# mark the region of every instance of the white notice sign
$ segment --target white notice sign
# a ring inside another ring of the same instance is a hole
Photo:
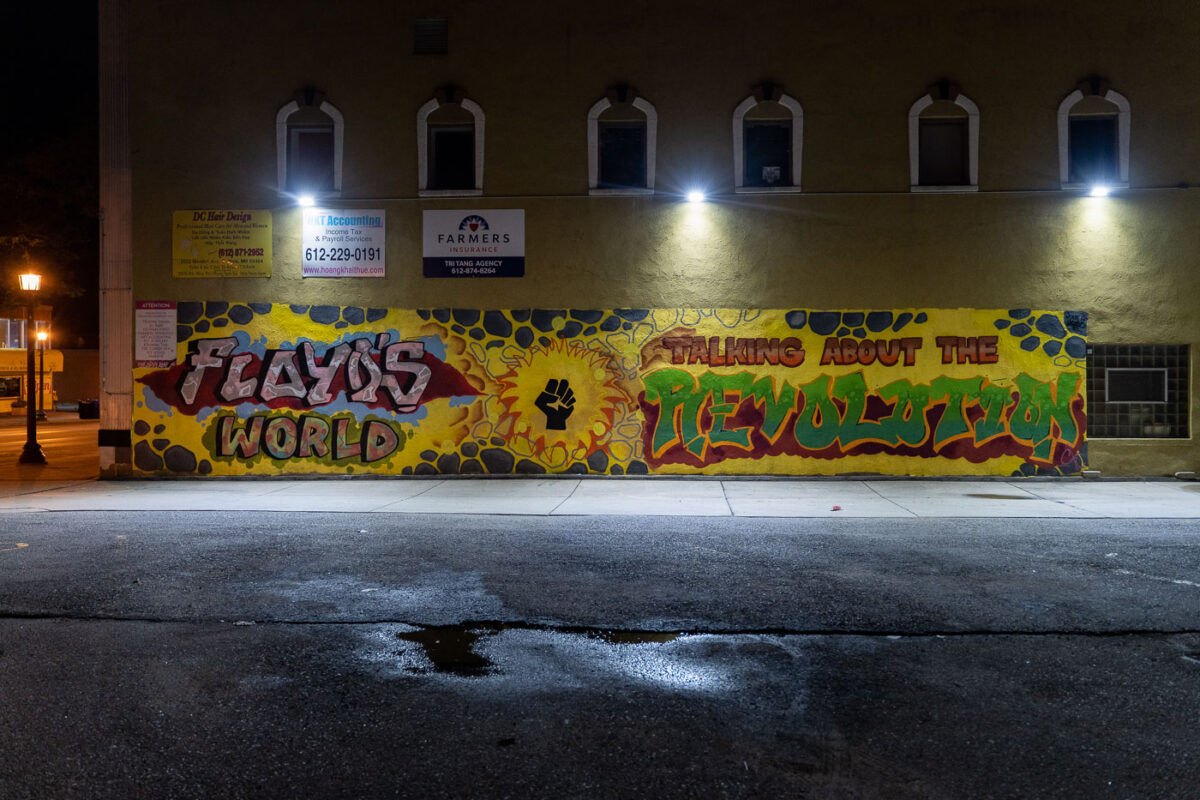
[[[306,209],[303,214],[302,237],[302,277],[385,277],[385,210],[341,209]]]
[[[173,301],[137,301],[135,307],[135,327],[136,331],[135,354],[135,368],[170,368],[176,365],[176,350],[177,304]]]

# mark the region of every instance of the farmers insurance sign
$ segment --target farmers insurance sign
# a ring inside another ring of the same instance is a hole
[[[425,277],[523,277],[525,268],[524,233],[524,210],[489,210],[423,211],[423,265]]]

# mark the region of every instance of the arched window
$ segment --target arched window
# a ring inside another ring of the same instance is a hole
[[[911,105],[908,116],[909,136],[910,187],[913,192],[965,192],[978,190],[978,160],[979,114],[977,105],[948,82],[940,82]]]
[[[445,87],[418,110],[417,122],[419,194],[423,196],[476,196],[482,194],[483,180],[485,120],[482,108],[455,87]]]
[[[1129,182],[1130,104],[1124,96],[1110,88],[1106,80],[1096,77],[1089,77],[1079,83],[1077,88],[1063,99],[1058,108],[1058,127],[1060,182],[1064,189],[1100,185],[1112,188],[1128,188]]]
[[[342,160],[344,133],[344,125],[342,113],[324,98],[322,92],[309,88],[297,93],[296,98],[279,109],[276,116],[277,168],[278,189],[294,194],[306,194],[331,196],[340,193],[342,186]]]
[[[803,135],[803,112],[800,104],[777,85],[766,82],[755,87],[754,93],[738,104],[733,113],[734,184],[736,192],[795,192],[800,190],[801,158]]]
[[[628,86],[620,85],[613,88],[590,108],[587,119],[589,194],[649,194],[654,192],[656,155],[657,115],[656,108]]]

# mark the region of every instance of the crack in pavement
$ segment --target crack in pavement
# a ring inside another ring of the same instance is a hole
[[[995,636],[1043,637],[1072,636],[1095,638],[1115,638],[1131,636],[1177,636],[1200,635],[1200,628],[1165,629],[1161,628],[1127,628],[1108,630],[1072,629],[1068,628],[1030,630],[997,628],[908,630],[856,628],[799,628],[777,627],[742,628],[674,628],[652,629],[632,628],[610,625],[579,625],[536,623],[517,620],[468,620],[447,624],[429,624],[394,618],[368,618],[345,620],[317,620],[280,618],[248,619],[161,617],[91,614],[48,614],[0,611],[0,621],[63,621],[203,625],[340,627],[386,625],[403,625],[427,631],[447,631],[470,630],[498,632],[513,630],[595,636],[610,634],[651,637],[660,636],[849,636],[899,639],[908,638],[961,638]]]

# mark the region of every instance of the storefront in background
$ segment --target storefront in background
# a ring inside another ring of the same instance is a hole
[[[28,359],[26,345],[26,320],[22,318],[0,318],[0,414],[8,414],[23,407],[27,394]],[[54,373],[62,373],[64,363],[62,352],[35,341],[35,364],[34,389],[39,407],[53,411],[57,398],[54,388]],[[37,329],[49,331],[49,323],[44,321],[40,312],[37,321]]]

